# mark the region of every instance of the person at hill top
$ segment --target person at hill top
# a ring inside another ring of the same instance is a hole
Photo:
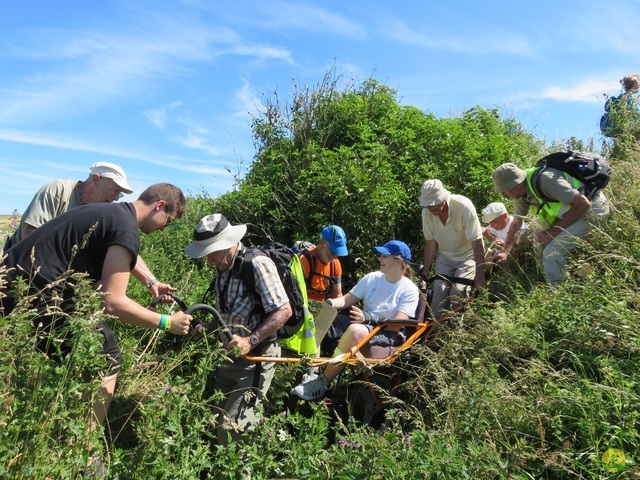
[[[254,410],[264,401],[275,372],[276,362],[251,362],[241,357],[251,352],[256,356],[275,357],[280,356],[281,350],[276,333],[286,322],[292,314],[292,308],[274,262],[266,255],[255,255],[250,259],[254,280],[254,292],[245,286],[243,277],[246,248],[241,241],[247,230],[247,225],[232,225],[222,214],[211,214],[202,218],[196,226],[192,242],[184,249],[190,258],[206,257],[208,264],[216,268],[215,280],[212,286],[220,315],[233,334],[233,339],[225,342],[225,348],[231,350],[237,347],[240,357],[225,361],[215,374],[214,387],[225,395],[219,406],[217,437],[219,445],[227,444],[230,436],[234,440],[240,438],[259,421]],[[217,329],[217,322],[203,324],[204,331]],[[199,338],[203,332],[197,331],[194,337]]]
[[[535,233],[535,237],[542,247],[542,263],[547,282],[552,285],[560,284],[564,280],[566,262],[569,254],[591,230],[591,222],[609,214],[609,205],[602,191],[598,191],[592,202],[581,193],[582,183],[568,174],[552,168],[546,168],[540,176],[538,186],[539,192],[534,191],[531,180],[537,168],[524,170],[511,163],[504,163],[492,172],[492,178],[496,192],[513,200],[514,210],[514,219],[508,232],[503,251],[498,256],[499,261],[507,258],[522,227],[523,219],[527,214],[531,205],[538,208],[538,223],[541,228]]]
[[[35,195],[22,216],[17,229],[6,241],[4,247],[5,251],[32,233],[47,222],[61,214],[81,205],[118,201],[125,193],[130,194],[134,192],[129,185],[124,170],[118,165],[107,162],[97,162],[90,167],[90,173],[87,179],[83,181],[62,179],[56,180],[42,186]],[[170,285],[158,281],[141,257],[138,257],[135,268],[132,272],[133,276],[147,287],[154,298],[162,294],[166,295],[177,290]]]
[[[373,247],[379,255],[380,270],[365,275],[348,294],[342,297],[326,301],[337,309],[350,308],[350,324],[331,357],[337,357],[349,351],[367,336],[378,322],[385,318],[409,319],[415,315],[419,299],[419,288],[412,282],[413,271],[410,266],[411,254],[409,247],[401,241],[393,240],[382,246]],[[343,364],[329,364],[321,375],[315,376],[307,375],[302,383],[291,390],[291,395],[297,396],[305,400],[313,400],[323,397],[328,389],[329,383],[341,373],[344,368]],[[387,347],[391,350],[404,342],[404,338],[398,327],[387,327],[372,337],[368,345]],[[361,301],[364,302],[361,309],[354,305]]]
[[[629,119],[636,121],[640,119],[640,105],[638,101],[637,95],[640,88],[640,74],[636,73],[625,75],[620,81],[624,92],[617,96],[608,97],[605,102],[604,112],[600,120],[600,129],[602,134],[608,137],[612,137],[619,133],[619,127],[618,123],[621,118]]]
[[[436,275],[473,279],[475,288],[480,290],[486,286],[484,262],[485,253],[480,223],[473,203],[467,198],[461,195],[453,195],[445,189],[440,180],[433,179],[424,182],[419,200],[422,210],[422,224],[425,241],[422,275],[427,277],[435,259],[434,271]],[[464,293],[464,286],[443,280],[435,280],[431,307],[435,319],[439,319],[444,312],[452,307]]]
[[[132,203],[103,203],[80,206],[58,216],[40,227],[7,251],[2,265],[7,268],[5,297],[0,296],[0,314],[7,316],[16,309],[18,298],[13,290],[16,281],[19,277],[29,285],[28,295],[33,298],[31,305],[37,315],[33,320],[38,349],[57,360],[71,352],[74,341],[74,337],[61,338],[60,330],[66,326],[68,316],[74,311],[77,299],[73,274],[86,274],[97,290],[105,293],[101,300],[105,313],[116,317],[122,322],[141,327],[155,328],[181,335],[188,334],[191,317],[181,312],[168,315],[156,313],[140,305],[126,295],[131,270],[135,267],[140,247],[140,232],[148,234],[164,228],[183,215],[185,207],[185,199],[180,189],[170,184],[157,184],[149,187]],[[99,390],[93,405],[93,423],[96,427],[104,421],[114,392],[118,373],[122,363],[122,356],[113,332],[102,320],[95,325],[102,338],[105,366]]]

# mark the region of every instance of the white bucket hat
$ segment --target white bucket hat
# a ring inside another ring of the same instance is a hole
[[[508,212],[505,206],[502,202],[494,202],[486,206],[482,211],[482,216],[483,222],[487,224],[504,214]]]
[[[449,198],[450,192],[444,188],[440,180],[434,179],[425,181],[421,189],[421,194],[419,199],[421,207],[428,207],[438,205],[442,203]]]
[[[115,164],[107,162],[96,162],[90,168],[90,175],[96,174],[104,178],[111,178],[115,183],[124,193],[130,194],[134,192],[128,184],[126,175],[123,169],[119,166]]]
[[[212,214],[204,217],[198,222],[194,232],[194,241],[185,248],[185,252],[192,258],[199,258],[207,255],[210,253],[230,248],[239,242],[246,233],[247,226],[243,224],[234,226],[230,224],[225,216],[221,214]]]

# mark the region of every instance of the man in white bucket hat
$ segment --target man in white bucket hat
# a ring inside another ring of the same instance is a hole
[[[440,180],[433,179],[424,182],[419,200],[422,210],[422,223],[425,240],[422,275],[427,277],[435,260],[434,271],[436,275],[473,279],[475,289],[483,289],[486,285],[483,262],[485,254],[481,228],[474,205],[469,199],[461,195],[453,195],[445,189]],[[465,292],[465,288],[458,284],[442,280],[435,280],[431,307],[435,319],[439,319],[444,312],[456,307]]]
[[[213,214],[203,217],[198,223],[194,232],[194,241],[185,248],[186,254],[193,258],[207,257],[207,264],[216,267],[216,276],[212,285],[218,310],[234,337],[224,345],[230,351],[237,347],[241,356],[224,362],[215,375],[214,387],[226,396],[219,406],[219,421],[217,433],[218,444],[226,444],[230,437],[237,440],[258,421],[254,408],[262,403],[267,393],[275,372],[275,362],[249,362],[242,357],[250,352],[255,356],[276,357],[280,355],[280,347],[277,337],[277,332],[293,314],[288,297],[273,261],[266,255],[255,255],[249,260],[245,255],[246,249],[241,240],[246,233],[247,225],[231,225],[223,214]],[[246,261],[251,261],[254,278],[255,292],[248,290],[242,280]],[[203,325],[204,330],[216,329],[216,322]]]
[[[90,168],[90,173],[86,180],[82,181],[63,179],[58,179],[46,184],[40,188],[21,217],[19,225],[13,235],[6,240],[4,247],[5,251],[18,242],[52,219],[76,207],[83,205],[117,201],[127,194],[133,193],[123,169],[118,165],[107,162],[96,162]],[[154,298],[162,294],[168,294],[177,290],[170,285],[162,283],[157,280],[144,261],[138,256],[135,269],[130,273],[148,288]]]

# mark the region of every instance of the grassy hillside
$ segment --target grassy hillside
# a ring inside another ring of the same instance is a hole
[[[279,366],[261,422],[246,441],[223,447],[213,446],[217,393],[210,388],[215,369],[225,353],[213,336],[200,343],[126,325],[113,319],[106,319],[115,331],[125,357],[107,426],[99,432],[87,431],[86,392],[95,390],[95,377],[101,368],[99,340],[91,323],[105,317],[99,311],[99,297],[80,281],[79,313],[69,320],[76,341],[73,352],[62,364],[54,364],[35,351],[26,307],[0,319],[0,478],[76,478],[84,469],[88,456],[99,450],[110,469],[110,478],[236,479],[251,471],[252,479],[291,478],[336,479],[639,479],[640,423],[640,335],[638,309],[640,302],[640,154],[630,145],[624,154],[610,159],[616,175],[606,191],[612,203],[612,215],[595,229],[569,262],[571,280],[551,291],[543,281],[533,248],[523,245],[504,268],[492,278],[490,287],[463,312],[449,320],[428,343],[415,345],[409,357],[381,370],[349,369],[340,379],[337,392],[362,387],[362,371],[374,374],[377,385],[394,386],[393,392],[374,389],[385,405],[374,426],[362,425],[349,414],[361,414],[362,402],[352,411],[338,394],[329,402],[291,404],[288,392],[302,372],[296,366]],[[199,217],[215,208],[215,198],[191,198],[184,218],[169,229],[144,238],[143,256],[158,277],[175,285],[188,304],[199,302],[213,275],[210,269],[185,257],[183,250]],[[129,294],[143,305],[151,300],[145,288],[132,280]]]

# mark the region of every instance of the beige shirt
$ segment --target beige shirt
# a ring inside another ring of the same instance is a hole
[[[467,198],[461,195],[451,195],[448,200],[449,216],[444,226],[439,217],[431,214],[426,208],[422,208],[422,223],[425,240],[435,240],[438,246],[439,253],[454,261],[461,261],[473,259],[472,241],[482,239],[482,229],[473,203]]]
[[[15,244],[22,239],[22,228],[25,223],[35,228],[38,228],[53,218],[74,208],[81,205],[80,197],[76,188],[78,181],[62,179],[63,180],[55,180],[45,185],[37,192],[21,218],[20,225],[10,240],[11,244]]]

